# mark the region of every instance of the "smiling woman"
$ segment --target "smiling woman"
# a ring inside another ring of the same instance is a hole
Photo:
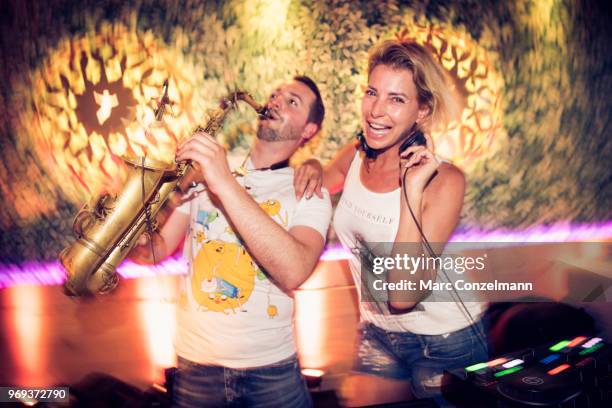
[[[369,82],[362,104],[362,113],[364,133],[368,144],[371,148],[380,149],[393,146],[406,137],[405,131],[412,131],[412,126],[425,118],[428,113],[428,107],[419,105],[417,91],[411,72],[386,65],[379,65],[370,73]]]
[[[458,103],[449,89],[450,79],[440,65],[435,62],[424,48],[414,43],[404,43],[404,49],[387,49],[380,47],[370,55],[368,74],[368,86],[362,101],[362,125],[369,143],[382,146],[386,144],[384,138],[394,143],[406,136],[404,132],[411,132],[414,124],[425,131],[443,130],[450,121],[458,118],[459,108]],[[412,58],[407,61],[405,54],[409,52]]]
[[[463,174],[457,167],[440,161],[434,153],[429,132],[435,128],[443,128],[456,112],[451,87],[443,70],[424,47],[413,42],[392,40],[382,43],[371,51],[368,67],[368,84],[361,104],[363,133],[356,148],[355,144],[347,145],[326,168],[323,175],[324,185],[333,192],[343,190],[334,218],[334,228],[343,246],[356,252],[348,261],[356,284],[363,282],[361,275],[372,255],[370,243],[390,243],[388,257],[402,256],[419,257],[418,253],[406,250],[406,243],[420,243],[413,248],[427,247],[432,252],[440,253],[457,225],[463,201],[465,182]],[[418,397],[434,397],[443,405],[440,380],[444,369],[455,368],[486,356],[485,344],[478,342],[482,329],[478,317],[481,311],[478,306],[469,310],[451,302],[435,302],[435,295],[418,283],[435,278],[436,271],[421,267],[408,272],[392,267],[378,286],[387,290],[388,303],[373,303],[363,299],[359,304],[362,327],[349,388],[348,403],[352,407],[406,399],[411,393]],[[439,344],[439,355],[428,349],[430,342]],[[360,296],[368,289],[361,284]],[[435,249],[429,247],[429,242],[438,243]]]

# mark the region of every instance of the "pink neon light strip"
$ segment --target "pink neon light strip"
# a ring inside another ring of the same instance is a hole
[[[506,230],[497,230],[488,232],[471,230],[467,232],[457,233],[452,236],[450,242],[461,243],[535,243],[544,242],[548,243],[567,242],[584,242],[606,240],[612,239],[612,221],[593,224],[578,224],[560,223],[550,226],[537,226],[518,231]],[[321,257],[322,261],[345,260],[350,259],[351,255],[350,251],[338,244],[334,246],[328,246]],[[478,245],[479,249],[487,245]]]
[[[43,263],[28,262],[20,265],[12,265],[4,266],[0,271],[0,289],[18,285],[57,285],[62,284],[65,280],[65,272],[59,261],[55,262]],[[123,262],[119,267],[117,271],[122,278],[128,279],[144,277],[151,277],[161,275],[178,275],[186,273],[187,269],[187,262],[179,257],[174,258],[169,258],[154,266],[148,265],[141,265],[128,261]]]
[[[612,221],[602,222],[603,223],[584,224],[558,223],[548,226],[536,226],[521,230],[514,230],[500,229],[488,232],[473,230],[453,235],[451,242],[512,242],[521,243],[544,242],[583,242],[604,240],[612,238]]]
[[[550,226],[537,226],[518,231],[506,230],[497,230],[489,232],[479,231],[472,231],[454,234],[450,242],[499,243],[510,243],[595,241],[612,239],[612,221],[602,223],[588,224],[580,224],[560,223]],[[26,262],[18,265],[0,265],[0,289],[17,285],[57,285],[63,283],[65,279],[64,271],[59,262]],[[184,273],[187,269],[186,261],[180,257],[170,258],[155,266],[145,266],[126,261],[118,269],[119,275],[126,279],[161,275],[178,275]],[[326,247],[320,259],[324,261],[345,260],[351,258],[351,252],[339,245]]]

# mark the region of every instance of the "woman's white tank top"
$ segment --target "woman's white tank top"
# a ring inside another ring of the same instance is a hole
[[[361,294],[361,261],[359,256],[355,254],[359,239],[372,243],[392,243],[395,239],[399,224],[400,212],[400,188],[386,193],[372,192],[363,185],[360,178],[360,169],[362,161],[358,150],[351,164],[345,181],[342,195],[335,211],[333,226],[343,246],[352,252],[349,264],[359,295],[359,307],[362,321],[366,321],[386,330],[396,332],[411,332],[419,334],[438,335],[449,333],[467,327],[471,321],[460,305],[452,301],[434,300],[431,296],[423,300],[409,313],[390,315],[385,307],[377,307],[373,302],[363,302]],[[465,302],[466,307],[474,320],[478,319],[482,311],[482,305],[477,302]]]

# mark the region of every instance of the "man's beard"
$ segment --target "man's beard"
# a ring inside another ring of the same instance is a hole
[[[300,132],[295,128],[288,125],[283,132],[277,129],[272,129],[268,127],[262,127],[260,123],[257,130],[257,138],[263,141],[274,142],[279,142],[299,139],[301,136]]]

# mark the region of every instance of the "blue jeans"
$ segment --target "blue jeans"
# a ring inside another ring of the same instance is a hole
[[[471,326],[443,335],[420,335],[409,332],[389,332],[370,323],[364,322],[361,327],[361,335],[353,371],[357,373],[377,376],[400,380],[411,380],[413,394],[419,398],[434,398],[441,406],[445,406],[446,402],[441,396],[441,385],[442,375],[444,370],[463,367],[475,362],[487,361],[487,352],[476,336],[474,330],[478,330],[483,333],[482,324],[478,322]]]
[[[296,355],[274,364],[261,367],[240,369],[233,369],[220,366],[212,366],[197,364],[178,356],[178,369],[174,378],[173,399],[173,407],[284,407],[307,408],[313,405],[299,367]]]

